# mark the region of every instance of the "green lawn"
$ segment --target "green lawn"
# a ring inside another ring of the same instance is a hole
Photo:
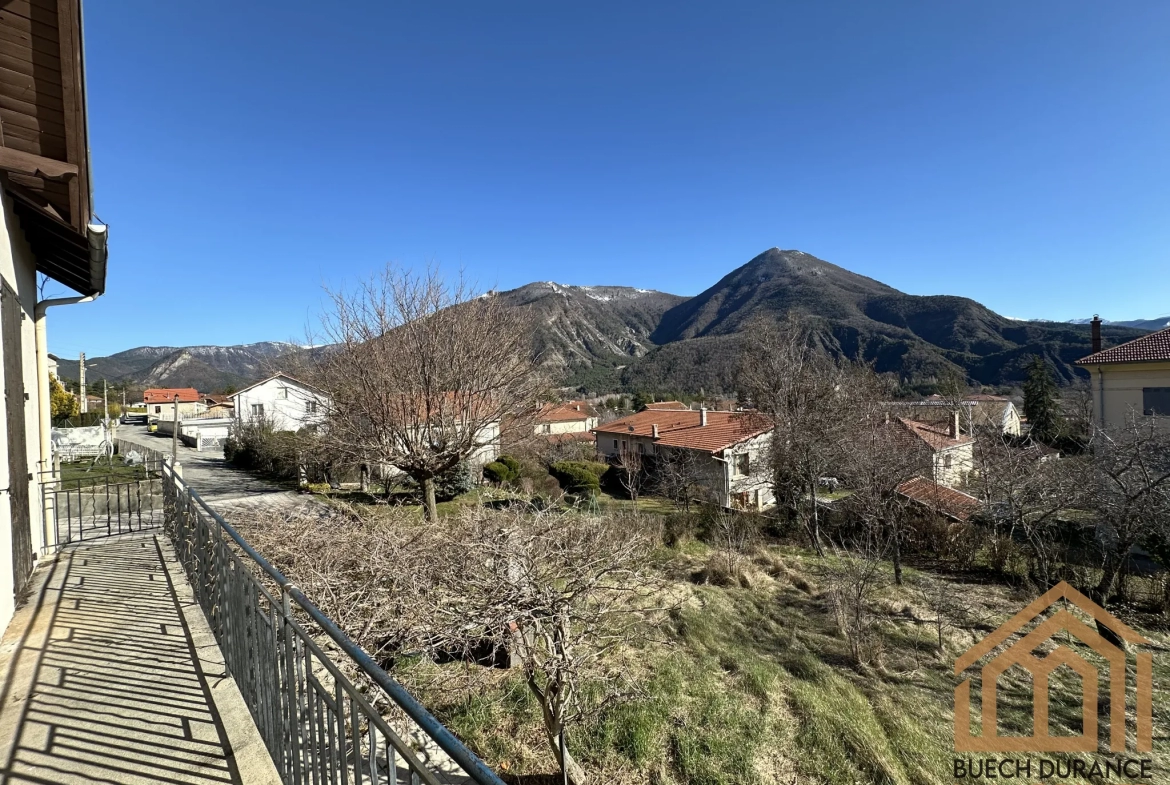
[[[108,481],[112,483],[123,483],[146,478],[147,470],[142,464],[134,465],[126,465],[122,456],[114,455],[109,463],[104,457],[95,463],[91,459],[61,464],[61,487],[66,488],[86,487],[99,484],[103,485]]]

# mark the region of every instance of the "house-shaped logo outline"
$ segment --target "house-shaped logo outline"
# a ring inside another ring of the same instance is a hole
[[[1063,631],[1072,634],[1108,662],[1110,691],[1110,750],[1124,753],[1126,746],[1126,653],[1062,607],[982,667],[981,736],[972,736],[970,709],[971,678],[964,679],[954,690],[954,749],[959,752],[1096,752],[1098,745],[1097,699],[1098,668],[1070,648],[1059,646],[1042,658],[1034,654],[1036,647]],[[954,662],[957,677],[1062,600],[1070,602],[1126,643],[1145,646],[1151,642],[1062,580],[962,655]],[[1033,736],[999,737],[997,727],[997,678],[1013,665],[1019,665],[1033,676]],[[1065,664],[1082,678],[1082,734],[1075,736],[1049,736],[1048,681],[1050,674]],[[1149,752],[1152,748],[1152,653],[1140,650],[1136,657],[1136,752]]]

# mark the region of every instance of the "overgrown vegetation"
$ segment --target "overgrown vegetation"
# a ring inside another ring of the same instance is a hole
[[[660,516],[613,520],[577,516],[580,523],[603,523],[607,543],[626,530],[662,538],[653,560],[665,621],[605,652],[605,672],[591,672],[578,682],[579,717],[568,725],[568,747],[590,782],[737,785],[862,782],[920,784],[950,782],[954,658],[1035,595],[1022,562],[999,572],[992,565],[998,544],[989,530],[971,544],[932,525],[941,545],[908,549],[904,586],[894,584],[891,562],[863,550],[834,550],[822,556],[798,543],[800,529],[778,530],[761,518],[745,537],[719,529],[719,515],[706,511],[678,517],[669,535]],[[378,589],[400,564],[380,558],[405,538],[419,536],[418,520],[385,507],[378,518],[352,519],[342,546],[336,519],[288,529],[278,521],[252,522],[247,535],[314,596],[351,598],[327,611],[371,650],[462,738],[499,771],[517,778],[555,771],[540,700],[527,683],[526,669],[490,667],[462,657],[453,662],[395,655],[419,634],[402,621],[419,618]],[[1170,641],[1158,604],[1165,582],[1131,578],[1125,581],[1125,618],[1162,646]],[[1006,705],[1001,723],[1005,731],[1025,732],[1031,717],[1019,708],[1029,697],[1029,682],[1010,673],[1003,682]],[[1079,700],[1072,691],[1053,696],[1053,718],[1058,733],[1075,730]],[[464,543],[450,558],[484,545],[457,522],[446,536]],[[1170,705],[1155,706],[1156,729],[1170,724]],[[826,527],[825,541],[838,541],[847,530]],[[1170,764],[1166,750],[1155,748],[1157,766]],[[572,514],[558,523],[579,531]],[[352,565],[366,564],[355,584]],[[435,573],[414,580],[431,587]],[[1161,662],[1155,678],[1170,676]],[[480,534],[500,530],[491,522]]]

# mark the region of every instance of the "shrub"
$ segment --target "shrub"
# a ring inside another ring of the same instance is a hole
[[[302,438],[292,432],[274,430],[268,423],[245,423],[235,428],[225,443],[224,452],[227,462],[236,467],[250,470],[279,479],[298,479],[298,454],[302,446]]]
[[[600,477],[609,467],[605,464],[593,462],[563,461],[552,464],[550,468],[551,473],[566,491],[576,494],[587,495],[597,495],[600,491]]]
[[[514,483],[522,477],[523,465],[515,458],[508,455],[502,455],[497,460],[485,465],[483,471],[484,477],[490,481],[502,484]]]
[[[508,466],[498,461],[494,461],[487,464],[483,467],[483,474],[485,479],[491,482],[502,484],[509,482],[512,478],[511,472]]]
[[[497,460],[498,463],[502,464],[508,468],[512,474],[512,479],[518,478],[522,472],[522,466],[521,462],[512,456],[508,455],[501,455]]]

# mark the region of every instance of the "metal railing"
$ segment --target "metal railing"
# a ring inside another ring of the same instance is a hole
[[[295,585],[251,547],[231,525],[205,503],[169,466],[163,465],[162,480],[165,502],[164,526],[223,653],[228,670],[234,678],[282,778],[287,785],[365,785],[470,782],[480,785],[504,785],[500,779],[311,602]],[[342,672],[344,667],[382,693],[412,723],[411,742],[403,739],[371,703],[377,701]],[[318,642],[341,650],[341,666],[322,650]],[[320,634],[311,634],[307,625],[314,626]]]
[[[55,533],[55,545],[61,546],[78,541],[157,528],[163,521],[161,462],[149,462],[132,467],[119,466],[116,472],[96,461],[87,470],[73,469],[67,479],[60,468],[38,472],[43,510]]]

